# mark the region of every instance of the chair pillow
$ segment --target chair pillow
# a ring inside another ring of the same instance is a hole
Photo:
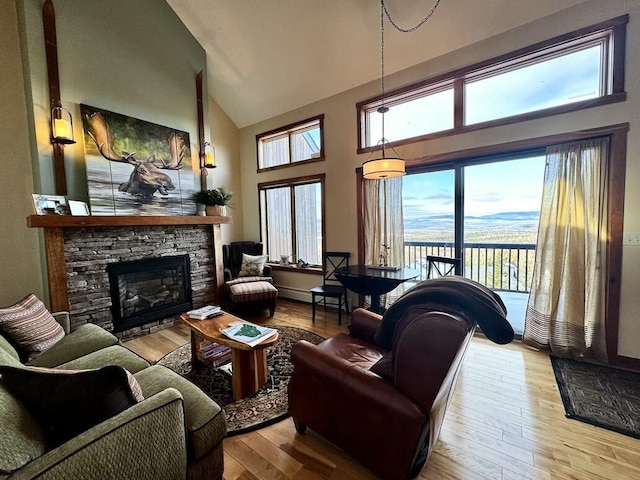
[[[370,371],[384,378],[393,382],[395,379],[394,363],[393,358],[393,354],[390,350],[390,352],[386,353],[383,357],[370,367]]]
[[[48,349],[64,337],[65,333],[61,325],[57,322],[39,299],[33,294],[29,294],[14,305],[0,309],[0,331],[21,348],[30,354],[38,354]]]
[[[112,365],[94,370],[65,370],[23,366],[19,367],[0,366],[0,372],[5,387],[24,404],[45,430],[50,443],[56,447],[97,424],[102,422],[144,399],[141,389],[134,377],[126,370],[119,366]]]
[[[266,255],[253,255],[243,254],[242,259],[242,263],[241,268],[238,275],[239,277],[250,276],[261,276],[263,272],[267,257]]]

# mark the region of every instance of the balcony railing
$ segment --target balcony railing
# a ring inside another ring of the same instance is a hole
[[[521,292],[525,293],[530,291],[535,255],[535,244],[503,243],[464,243],[463,248],[463,275],[496,291]],[[427,278],[427,255],[453,257],[455,251],[453,242],[422,242],[410,241],[404,243],[405,267],[421,270],[420,281]]]

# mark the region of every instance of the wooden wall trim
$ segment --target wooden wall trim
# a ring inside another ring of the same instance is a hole
[[[58,63],[57,44],[54,6],[51,0],[45,0],[43,7],[43,22],[45,45],[45,50],[48,80],[50,102],[49,109],[49,122],[51,122],[51,112],[53,108],[61,104]],[[55,190],[58,195],[67,195],[66,176],[64,157],[64,146],[60,144],[53,144],[54,178]]]
[[[609,363],[613,365],[619,365],[624,361],[618,354],[620,301],[623,239],[624,207],[627,143],[627,130],[613,132],[610,137],[609,167],[608,176],[608,221],[607,264],[605,294],[606,344]]]
[[[47,228],[44,232],[45,249],[48,281],[48,288],[51,310],[55,312],[64,311],[69,311],[69,304],[65,263],[64,249],[63,228]]]

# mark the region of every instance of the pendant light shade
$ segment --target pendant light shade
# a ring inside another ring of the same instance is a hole
[[[373,159],[366,161],[363,165],[363,178],[372,180],[388,178],[392,178],[405,175],[405,162],[400,158],[392,157],[388,158]]]

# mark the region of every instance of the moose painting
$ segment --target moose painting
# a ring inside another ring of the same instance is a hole
[[[92,215],[193,215],[196,209],[192,196],[195,190],[195,177],[192,163],[188,133],[87,105],[81,105],[84,133],[85,155],[91,211]]]

